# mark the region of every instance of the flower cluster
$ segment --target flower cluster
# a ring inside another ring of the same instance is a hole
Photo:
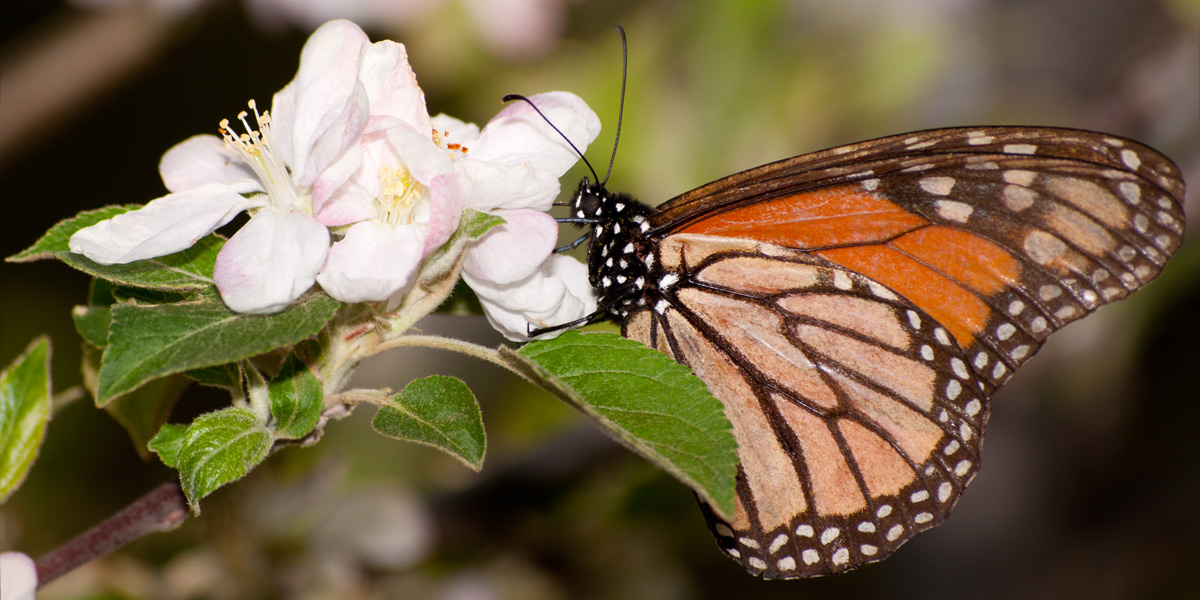
[[[505,221],[467,248],[463,276],[477,293],[492,324],[512,339],[524,339],[528,328],[555,325],[590,313],[596,306],[582,263],[552,254],[558,226],[546,212],[559,193],[559,179],[579,157],[547,119],[581,150],[596,138],[600,121],[581,99],[570,93],[554,92],[531,97],[546,119],[524,103],[510,104],[482,129],[443,114],[431,118],[402,44],[387,40],[371,43],[359,27],[347,21],[332,21],[317,29],[305,45],[296,77],[274,96],[271,111],[259,111],[253,102],[234,124],[221,122],[220,136],[197,135],[167,150],[159,169],[169,194],[142,207],[79,231],[70,239],[70,249],[102,264],[127,263],[182,251],[245,211],[251,218],[221,247],[214,271],[214,282],[228,308],[242,313],[268,313],[282,310],[316,284],[341,302],[376,302],[395,298],[410,289],[425,259],[455,232],[464,208],[494,214]]]

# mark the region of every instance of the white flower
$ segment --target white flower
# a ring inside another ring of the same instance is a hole
[[[551,327],[569,323],[594,312],[597,306],[588,277],[587,266],[570,256],[551,255],[532,273],[523,279],[506,284],[476,279],[465,273],[463,277],[477,294],[490,323],[508,339],[516,341],[529,341],[529,329]],[[547,339],[557,336],[561,330],[538,336]]]
[[[244,112],[238,117],[247,132],[238,135],[229,129],[227,120],[220,125],[224,140],[211,136],[195,136],[168,150],[159,167],[170,194],[133,211],[77,232],[70,241],[70,249],[103,264],[125,263],[179,252],[246,210],[253,214],[249,222],[229,239],[217,256],[213,279],[225,303],[234,311],[261,313],[281,310],[311,287],[329,252],[329,229],[313,218],[313,204],[326,201],[347,180],[347,173],[335,167],[346,152],[358,148],[369,123],[369,96],[373,95],[403,106],[397,113],[412,106],[402,91],[391,98],[387,93],[397,71],[383,68],[372,59],[387,52],[376,52],[359,27],[346,21],[333,21],[319,28],[304,46],[296,77],[274,97],[272,113],[259,113],[251,101],[258,130],[253,129]]]
[[[409,65],[404,45],[384,40],[366,48],[358,63],[361,72],[375,74],[362,79],[373,83],[365,87],[369,110],[368,126],[356,144],[325,172],[322,189],[314,198],[315,218],[328,227],[354,223],[331,249],[317,280],[329,294],[343,302],[382,301],[407,288],[423,257],[444,243],[456,228],[463,206],[450,155],[436,143],[422,93]]]
[[[476,291],[492,324],[511,339],[526,339],[530,322],[536,328],[566,323],[594,311],[595,303],[584,266],[573,259],[551,256],[558,234],[558,224],[546,212],[560,193],[559,179],[578,159],[578,154],[547,122],[553,123],[582,152],[599,133],[600,121],[579,97],[560,91],[531,97],[545,118],[524,102],[511,103],[481,130],[441,114],[432,120],[443,145],[460,149],[453,162],[466,206],[501,217],[506,221],[470,246],[464,264],[463,278]]]
[[[16,552],[0,553],[0,600],[34,600],[38,581],[35,562],[27,555]]]

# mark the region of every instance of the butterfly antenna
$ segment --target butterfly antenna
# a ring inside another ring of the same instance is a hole
[[[618,119],[614,144],[607,171],[604,179],[600,186],[604,187],[607,183],[612,172],[622,126],[624,104],[626,89],[628,58],[626,32],[619,24],[616,29],[621,39],[622,47],[622,81],[619,106]]]
[[[532,107],[543,119],[548,125],[558,133],[583,161],[591,172],[594,178],[598,181],[599,179],[593,167],[583,154],[564,133],[547,118],[542,112],[529,98],[519,94],[507,94],[502,99],[503,102],[508,102],[516,100],[524,101]]]

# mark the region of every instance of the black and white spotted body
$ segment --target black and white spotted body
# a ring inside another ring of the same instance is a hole
[[[591,230],[587,255],[590,282],[596,293],[599,306],[609,312],[615,320],[623,321],[635,307],[645,305],[654,259],[654,242],[649,235],[649,217],[654,210],[626,193],[613,194],[599,184],[593,185],[586,176],[580,183],[572,202],[572,217],[596,221]]]

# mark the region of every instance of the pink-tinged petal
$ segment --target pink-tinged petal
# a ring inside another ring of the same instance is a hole
[[[275,150],[286,164],[292,167],[295,180],[307,186],[317,174],[309,172],[309,156],[321,145],[322,159],[328,164],[335,157],[326,155],[337,143],[333,141],[345,138],[346,131],[335,130],[364,126],[366,121],[366,104],[365,89],[361,100],[351,100],[358,88],[358,60],[367,37],[358,26],[348,21],[339,20],[327,23],[316,30],[306,43],[302,51],[299,68],[294,79],[275,95],[271,112]],[[361,110],[363,114],[349,114]]]
[[[428,186],[436,177],[454,172],[453,162],[449,155],[437,147],[427,134],[402,126],[398,126],[386,130],[387,140],[404,167],[410,171],[415,179]]]
[[[140,209],[125,213],[77,231],[68,242],[72,252],[79,253],[100,264],[120,264],[167,255],[189,248],[199,239],[211,233],[247,208],[266,205],[266,195],[245,198],[223,184],[212,183],[156,199]]]
[[[470,153],[472,158],[512,165],[527,162],[535,168],[547,171],[560,178],[580,157],[546,121],[547,119],[573,142],[580,152],[585,152],[587,147],[600,132],[600,121],[594,112],[576,95],[566,92],[551,92],[537,95],[530,98],[541,111],[545,119],[525,102],[512,102],[485,126]]]
[[[337,114],[329,113],[330,119],[323,124],[323,128],[310,147],[306,148],[307,154],[297,155],[296,160],[302,162],[302,167],[293,169],[292,176],[298,187],[310,187],[323,171],[333,163],[345,152],[359,142],[360,137],[369,119],[369,104],[365,88],[361,83],[356,83],[353,91],[347,99],[341,111]]]
[[[430,185],[430,206],[429,219],[426,224],[425,243],[423,251],[423,255],[427,256],[434,250],[446,242],[458,227],[463,209],[462,191],[458,181],[453,175],[447,174],[435,178]]]
[[[170,148],[163,156],[159,165],[160,174],[168,190],[172,192],[182,192],[210,183],[225,183],[238,194],[264,191],[252,169],[233,152],[228,149],[222,139],[213,135],[204,134],[194,136]]]
[[[507,338],[516,341],[529,341],[528,329],[551,327],[569,323],[594,313],[597,306],[588,278],[587,266],[570,257],[553,254],[537,270],[522,280],[506,284],[500,284],[476,278],[465,272],[463,278],[476,293],[491,324]],[[538,339],[550,339],[560,334],[561,330],[540,335]]]
[[[496,227],[470,246],[464,264],[464,271],[477,279],[506,284],[522,279],[534,272],[553,250],[558,236],[558,226],[554,219],[546,213],[530,210],[516,210],[496,213],[505,220],[505,224]]]
[[[441,113],[431,119],[432,127],[439,132],[444,144],[456,144],[470,148],[478,138],[481,129],[475,124],[462,121],[454,117]]]
[[[526,209],[548,211],[559,194],[560,182],[558,177],[547,171],[535,169],[524,163],[511,166],[467,158],[454,161],[454,167],[462,183],[466,206],[484,211]]]
[[[360,58],[358,76],[366,89],[370,104],[370,115],[385,115],[395,117],[413,129],[428,135],[432,128],[423,93],[410,66],[405,47],[401,44],[388,40],[384,40],[365,47]]]
[[[7,600],[34,600],[38,582],[36,564],[32,558],[22,553],[16,552],[5,552],[0,554],[0,599]]]
[[[334,227],[358,222],[376,217],[378,213],[376,198],[373,192],[365,190],[354,181],[348,181],[316,209],[315,219],[322,224],[330,227]]]
[[[324,266],[316,278],[324,290],[337,300],[350,303],[386,300],[394,293],[409,286],[422,257],[423,240],[418,228],[411,226],[392,227],[382,223],[364,222],[352,226],[341,240],[331,247]]]
[[[233,311],[244,313],[270,313],[282,310],[311,287],[325,260],[329,247],[329,230],[308,216],[294,209],[279,210],[267,208],[259,212],[227,242],[217,256],[214,272],[214,280],[224,302]]]

